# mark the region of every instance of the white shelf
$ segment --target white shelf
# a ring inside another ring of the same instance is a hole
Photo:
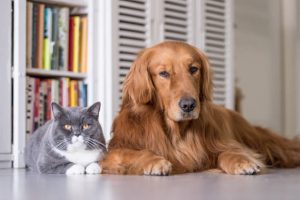
[[[57,5],[65,6],[76,7],[87,7],[88,3],[87,0],[31,0],[32,2],[43,3]]]
[[[58,78],[62,77],[66,77],[76,79],[83,79],[87,78],[87,74],[83,73],[79,73],[67,71],[53,70],[35,69],[26,69],[26,75],[41,77]]]

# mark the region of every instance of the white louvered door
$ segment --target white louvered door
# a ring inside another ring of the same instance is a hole
[[[192,34],[193,34],[192,20],[191,0],[164,0],[163,3],[163,40],[175,40],[180,41],[187,42],[191,43]]]
[[[203,4],[203,18],[204,50],[209,59],[211,65],[213,69],[214,75],[213,81],[214,87],[213,99],[216,104],[222,105],[228,108],[233,108],[234,101],[233,98],[234,93],[233,80],[233,65],[232,56],[233,48],[232,39],[233,35],[232,5],[232,0],[204,0]]]
[[[117,50],[118,48],[117,56],[118,64],[117,62],[118,72],[118,104],[119,106],[121,101],[122,95],[122,88],[124,80],[130,68],[132,63],[140,51],[150,45],[150,19],[149,0],[136,0],[132,1],[126,0],[118,0],[118,20],[117,24],[118,28],[117,41]]]

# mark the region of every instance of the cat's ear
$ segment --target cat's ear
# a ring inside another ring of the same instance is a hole
[[[61,117],[64,113],[64,111],[62,107],[58,104],[54,102],[53,101],[51,105],[52,109],[52,112],[55,119],[60,119]]]
[[[99,102],[97,102],[95,103],[87,109],[87,112],[98,119],[101,106],[101,103]]]

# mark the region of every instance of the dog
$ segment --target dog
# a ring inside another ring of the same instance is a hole
[[[300,164],[300,142],[282,137],[267,129],[250,125],[240,114],[213,103],[212,98],[212,73],[208,60],[204,53],[192,46],[183,42],[167,41],[146,49],[139,54],[133,64],[124,82],[122,105],[120,110],[114,121],[112,131],[113,135],[108,147],[108,153],[102,162],[103,173],[116,174],[155,175],[165,175],[195,172],[213,169],[217,169],[228,174],[237,175],[251,175],[260,173],[267,167],[282,167],[286,168],[295,167]]]

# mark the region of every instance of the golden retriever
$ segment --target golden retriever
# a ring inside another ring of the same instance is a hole
[[[212,80],[211,69],[205,55],[194,47],[181,42],[167,41],[146,49],[140,53],[134,62],[124,83],[122,107],[113,124],[113,135],[109,145],[109,151],[102,163],[104,173],[150,175],[163,175],[201,171],[211,169],[218,169],[229,174],[247,175],[256,174],[266,167],[294,167],[300,164],[300,142],[284,138],[266,129],[252,126],[241,116],[237,113],[212,103]]]

